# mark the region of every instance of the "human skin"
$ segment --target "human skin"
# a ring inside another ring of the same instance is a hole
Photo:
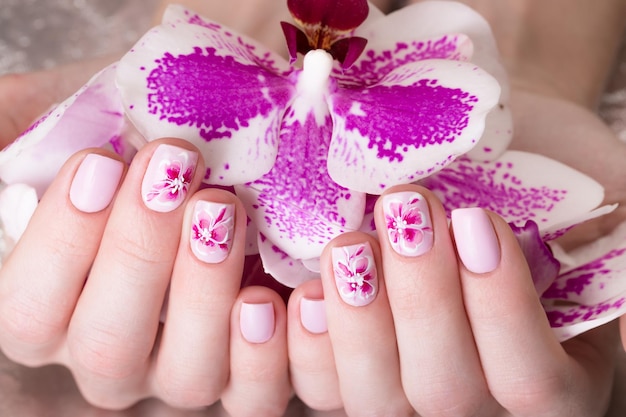
[[[314,408],[329,408],[347,406],[350,414],[360,415],[364,390],[353,389],[361,385],[369,388],[371,395],[366,397],[374,404],[386,404],[390,396],[396,398],[397,415],[410,414],[414,408],[427,416],[448,407],[450,412],[481,410],[479,415],[503,415],[497,402],[507,402],[503,396],[506,386],[501,383],[506,374],[499,371],[511,365],[510,361],[491,362],[491,371],[481,368],[476,358],[505,356],[524,370],[533,371],[545,381],[555,383],[536,393],[545,402],[555,405],[555,400],[568,400],[571,407],[586,416],[599,415],[607,403],[614,335],[611,328],[603,328],[561,346],[553,340],[545,322],[521,328],[518,319],[486,338],[473,334],[467,326],[472,323],[472,330],[507,315],[509,306],[505,303],[492,305],[501,313],[488,316],[485,312],[470,309],[466,316],[462,312],[464,303],[472,301],[462,291],[463,278],[471,285],[473,279],[464,272],[446,270],[443,280],[409,280],[413,285],[398,291],[405,263],[398,261],[388,247],[377,248],[372,240],[372,246],[385,277],[389,277],[388,292],[382,292],[370,312],[364,309],[353,315],[352,326],[345,328],[335,318],[347,311],[336,296],[327,298],[329,317],[329,332],[319,337],[318,344],[309,346],[309,350],[295,348],[292,352],[303,352],[301,357],[292,357],[292,375],[299,375],[298,393]],[[509,25],[495,26],[496,35],[513,27],[521,28],[508,41],[501,41],[505,62],[512,73],[514,115],[516,122],[516,147],[540,152],[566,161],[600,180],[607,186],[607,200],[612,201],[625,201],[620,191],[626,189],[615,177],[614,168],[623,165],[620,150],[610,133],[593,113],[592,92],[602,83],[601,76],[607,74],[610,58],[596,60],[600,69],[590,69],[582,75],[575,70],[570,82],[585,80],[580,86],[584,91],[574,94],[566,88],[561,76],[550,75],[555,67],[564,63],[547,53],[533,53],[536,44],[526,30],[544,30],[546,26],[538,23],[545,16],[531,13],[516,3],[507,8],[496,2],[476,2],[475,6],[496,23],[510,18],[511,9],[531,20],[517,19]],[[440,316],[426,315],[427,310],[410,303],[422,294],[442,293],[449,297],[446,310],[452,313],[445,328],[455,328],[457,332],[441,334],[434,327],[441,328]],[[529,284],[522,262],[510,271],[522,271],[515,275],[514,285],[493,287],[490,300],[516,300],[520,293],[529,294]],[[407,338],[407,321],[423,316],[422,340],[432,340],[432,344],[415,356],[394,357],[396,338],[401,351],[406,351],[417,341]],[[369,346],[361,358],[386,372],[363,374],[346,372],[352,362],[350,346]],[[451,363],[460,365],[473,377],[466,379],[472,390],[461,384],[442,384],[450,381],[450,374],[440,373]],[[526,362],[510,343],[511,336],[523,335],[527,346],[534,346],[536,355]],[[523,296],[524,303],[515,318],[534,317],[540,313],[537,299]],[[290,307],[299,305],[299,297],[320,297],[320,288],[312,284],[296,291]],[[450,265],[455,259],[453,243],[441,234],[444,243],[439,263]],[[601,157],[581,161],[580,155],[587,155],[590,133],[596,138]],[[463,349],[444,356],[435,348],[443,346],[470,346],[475,342],[478,351]],[[520,384],[517,391],[508,393],[509,405],[516,395],[530,395],[528,378],[526,385]],[[359,242],[366,238],[360,235],[348,235],[330,246]],[[51,82],[48,86],[55,89],[41,102],[30,102],[38,105],[58,94],[64,87]],[[328,269],[324,276],[325,294],[333,295]],[[412,374],[410,364],[415,362],[431,364]],[[431,381],[430,387],[447,387],[435,394],[424,389],[429,387],[419,381]],[[511,238],[496,218],[491,217],[508,243]],[[555,128],[563,134],[563,126],[571,126],[572,134],[551,135]],[[524,405],[539,405],[540,401],[528,401],[524,404],[518,399],[517,409],[521,410]],[[292,310],[290,324],[299,325],[297,310]],[[444,230],[442,216],[439,212],[437,230]],[[106,402],[105,394],[99,393],[101,399],[91,398],[94,403]],[[311,368],[310,363],[326,364],[323,370]],[[360,329],[377,328],[377,333],[356,332]],[[515,260],[521,262],[513,246],[508,246]],[[592,9],[587,15],[576,14],[580,19],[595,16]],[[526,47],[506,49],[506,42]],[[291,339],[292,346],[304,345],[300,339]],[[619,31],[614,28],[603,39],[609,39]],[[527,410],[516,415],[540,415]],[[514,62],[530,62],[517,68]],[[606,229],[598,228],[593,233],[603,233]],[[545,367],[536,366],[542,363],[553,364]],[[298,368],[306,362],[310,368]],[[572,126],[572,120],[577,120],[578,125]],[[564,386],[573,381],[575,386]],[[592,47],[585,52],[593,54]],[[432,268],[431,273],[442,271]],[[314,338],[304,338],[310,343]],[[457,343],[449,343],[452,337]],[[389,362],[379,360],[388,357]]]

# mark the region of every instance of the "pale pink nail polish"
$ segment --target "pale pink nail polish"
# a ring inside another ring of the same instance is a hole
[[[301,322],[304,328],[311,333],[316,334],[321,334],[328,331],[325,307],[325,301],[322,299],[314,299],[302,298],[300,304],[300,316]]]
[[[149,163],[142,184],[142,198],[147,207],[157,212],[168,212],[177,208],[184,200],[189,190],[189,186],[193,179],[198,157],[197,153],[189,150],[166,144],[162,144],[155,150]]]
[[[192,222],[192,228],[190,236],[190,242],[192,251],[197,258],[202,261],[208,263],[218,263],[223,261],[228,256],[232,243],[232,238],[234,223],[234,205],[230,204],[223,204],[204,201],[199,201],[195,204]]]
[[[264,343],[270,340],[274,334],[275,326],[275,320],[274,307],[272,303],[264,303],[258,304],[246,303],[242,303],[240,313],[240,327],[241,333],[244,339],[251,343],[258,344]]]
[[[364,306],[370,303],[374,300],[378,290],[378,281],[376,265],[371,247],[368,241],[364,243],[348,246],[332,248],[331,254],[334,271],[335,281],[339,294],[343,301],[352,306]]]
[[[432,247],[433,241],[433,231],[427,202],[423,196],[415,192],[400,192],[386,195],[382,198],[382,204],[387,230],[387,236],[392,247],[397,253],[404,256],[415,257],[424,254]]]
[[[77,170],[70,187],[69,196],[71,202],[78,210],[88,213],[94,213],[102,210],[108,206],[111,202],[119,185],[124,169],[124,164],[120,161],[97,154],[87,154]]]
[[[492,224],[486,212],[480,208],[465,208],[453,210],[451,214],[451,221],[458,254],[465,267],[470,271],[479,274],[490,272],[496,269],[500,261],[500,248],[498,239]]]

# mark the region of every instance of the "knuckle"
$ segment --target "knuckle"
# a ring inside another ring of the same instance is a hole
[[[547,410],[554,409],[559,404],[565,404],[567,394],[570,390],[571,383],[564,373],[557,370],[547,371],[542,376],[527,376],[512,380],[501,388],[491,389],[495,397],[505,408],[522,413],[535,413],[539,410]]]
[[[17,296],[3,304],[2,314],[0,314],[0,329],[2,330],[3,338],[21,344],[28,346],[40,346],[52,343],[58,339],[65,331],[67,323],[67,319],[64,314],[60,314],[56,308],[33,297],[26,297]]]
[[[184,371],[180,366],[161,368],[157,371],[156,380],[156,388],[160,399],[170,406],[176,408],[196,408],[210,405],[218,401],[227,383],[227,374],[222,377],[213,375],[200,375],[196,372],[190,371]]]
[[[459,416],[474,417],[482,416],[481,411],[490,400],[488,392],[477,389],[467,389],[467,387],[457,389],[451,388],[455,385],[453,384],[441,390],[428,390],[421,392],[420,399],[411,398],[411,402],[419,412],[421,416],[428,417],[455,417]]]
[[[98,377],[110,380],[124,380],[137,372],[146,361],[149,354],[139,351],[136,345],[121,337],[119,333],[110,328],[103,326],[93,326],[85,331],[80,331],[68,338],[68,347],[73,361],[81,370]]]

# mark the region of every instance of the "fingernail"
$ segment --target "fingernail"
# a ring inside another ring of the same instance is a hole
[[[166,144],[161,144],[155,151],[150,161],[142,182],[142,198],[147,207],[158,212],[169,212],[179,207],[187,195],[190,184],[193,178],[198,158],[197,153],[189,150]]]
[[[111,158],[96,154],[87,154],[77,170],[70,187],[69,196],[71,202],[78,210],[88,213],[94,213],[102,210],[110,204],[117,189],[123,173],[124,168],[124,164],[120,161]]]
[[[368,241],[364,243],[348,246],[332,248],[331,254],[334,271],[335,281],[339,294],[343,301],[352,306],[364,306],[372,302],[377,294],[378,286],[377,271],[372,250]]]
[[[383,211],[385,218],[388,239],[394,251],[403,256],[415,257],[424,254],[432,247],[433,241],[433,231],[427,202],[423,196],[415,192],[400,192],[386,195],[382,198]]]
[[[249,303],[242,303],[240,314],[240,328],[243,338],[251,343],[258,344],[264,343],[270,340],[274,334],[275,324],[274,308],[272,303],[253,304]]]
[[[190,240],[192,252],[200,260],[207,263],[218,263],[223,261],[228,255],[231,247],[234,222],[234,205],[230,204],[223,204],[204,201],[198,201],[195,205],[194,210]]]
[[[500,261],[500,249],[498,239],[492,224],[486,212],[480,208],[465,208],[453,210],[451,214],[451,220],[457,251],[462,262],[469,271],[479,274],[490,272],[496,269]]]
[[[300,316],[301,322],[304,328],[311,333],[316,334],[321,334],[328,331],[325,307],[325,301],[322,299],[314,299],[302,298],[300,302]]]

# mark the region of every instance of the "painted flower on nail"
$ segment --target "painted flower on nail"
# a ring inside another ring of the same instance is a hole
[[[145,173],[142,185],[142,193],[144,201],[148,207],[156,211],[167,212],[177,208],[182,202],[188,193],[190,185],[193,179],[198,156],[195,152],[167,144],[161,144],[154,152]]]
[[[368,304],[373,300],[377,292],[377,272],[370,244],[366,243],[332,249],[332,254],[336,284],[341,298],[350,305],[361,306]]]
[[[383,207],[389,240],[395,251],[403,255],[410,256],[416,256],[425,253],[432,245],[432,229],[427,205],[424,199],[417,193],[408,192],[388,195],[383,198]]]
[[[232,233],[234,225],[234,207],[230,204],[221,204],[202,201],[197,201],[195,208],[191,236],[192,252],[200,259],[209,263],[217,263],[223,261],[229,253],[232,239]]]

